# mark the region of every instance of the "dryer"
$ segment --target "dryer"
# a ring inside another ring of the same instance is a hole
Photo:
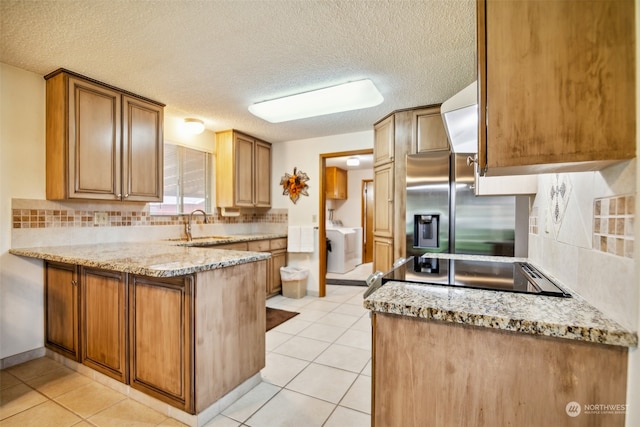
[[[345,273],[352,270],[361,263],[361,228],[354,228],[342,227],[340,228],[327,228],[326,231],[327,238],[331,241],[331,250],[328,254],[327,261],[327,272],[334,273]]]

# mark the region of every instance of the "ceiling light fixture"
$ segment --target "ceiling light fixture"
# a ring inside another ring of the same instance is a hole
[[[372,107],[380,104],[384,99],[371,80],[365,79],[289,96],[261,102],[249,106],[249,112],[269,122],[274,123],[324,115],[328,114]]]
[[[194,118],[185,118],[184,121],[184,127],[187,132],[191,134],[195,135],[199,134],[203,132],[205,128],[204,122],[202,120]]]
[[[360,161],[358,158],[354,157],[349,157],[346,162],[347,166],[358,166],[360,165]]]

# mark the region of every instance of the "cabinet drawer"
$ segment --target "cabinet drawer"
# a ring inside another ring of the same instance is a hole
[[[282,249],[286,249],[287,245],[287,239],[285,238],[280,238],[276,239],[272,239],[270,242],[270,249],[273,250]]]
[[[269,240],[262,240],[258,241],[252,241],[248,242],[248,250],[250,251],[261,252],[265,252],[270,250],[270,247]]]

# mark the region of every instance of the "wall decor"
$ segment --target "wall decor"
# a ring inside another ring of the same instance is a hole
[[[291,201],[296,204],[300,195],[309,196],[307,191],[308,187],[306,183],[309,179],[308,175],[302,171],[298,171],[296,166],[294,167],[292,175],[286,173],[281,179],[280,184],[283,188],[283,195],[288,195]]]
[[[556,238],[557,238],[568,203],[571,194],[572,186],[570,178],[568,174],[555,174],[551,179],[551,186],[549,194],[550,198],[549,203],[550,212],[553,223]]]

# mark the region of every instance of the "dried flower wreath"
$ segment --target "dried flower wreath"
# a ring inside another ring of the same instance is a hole
[[[300,195],[308,196],[308,191],[307,193],[308,186],[305,182],[309,180],[309,178],[306,173],[299,171],[294,167],[292,175],[286,173],[281,179],[280,184],[283,188],[283,195],[288,195],[291,201],[295,204],[297,201]]]

